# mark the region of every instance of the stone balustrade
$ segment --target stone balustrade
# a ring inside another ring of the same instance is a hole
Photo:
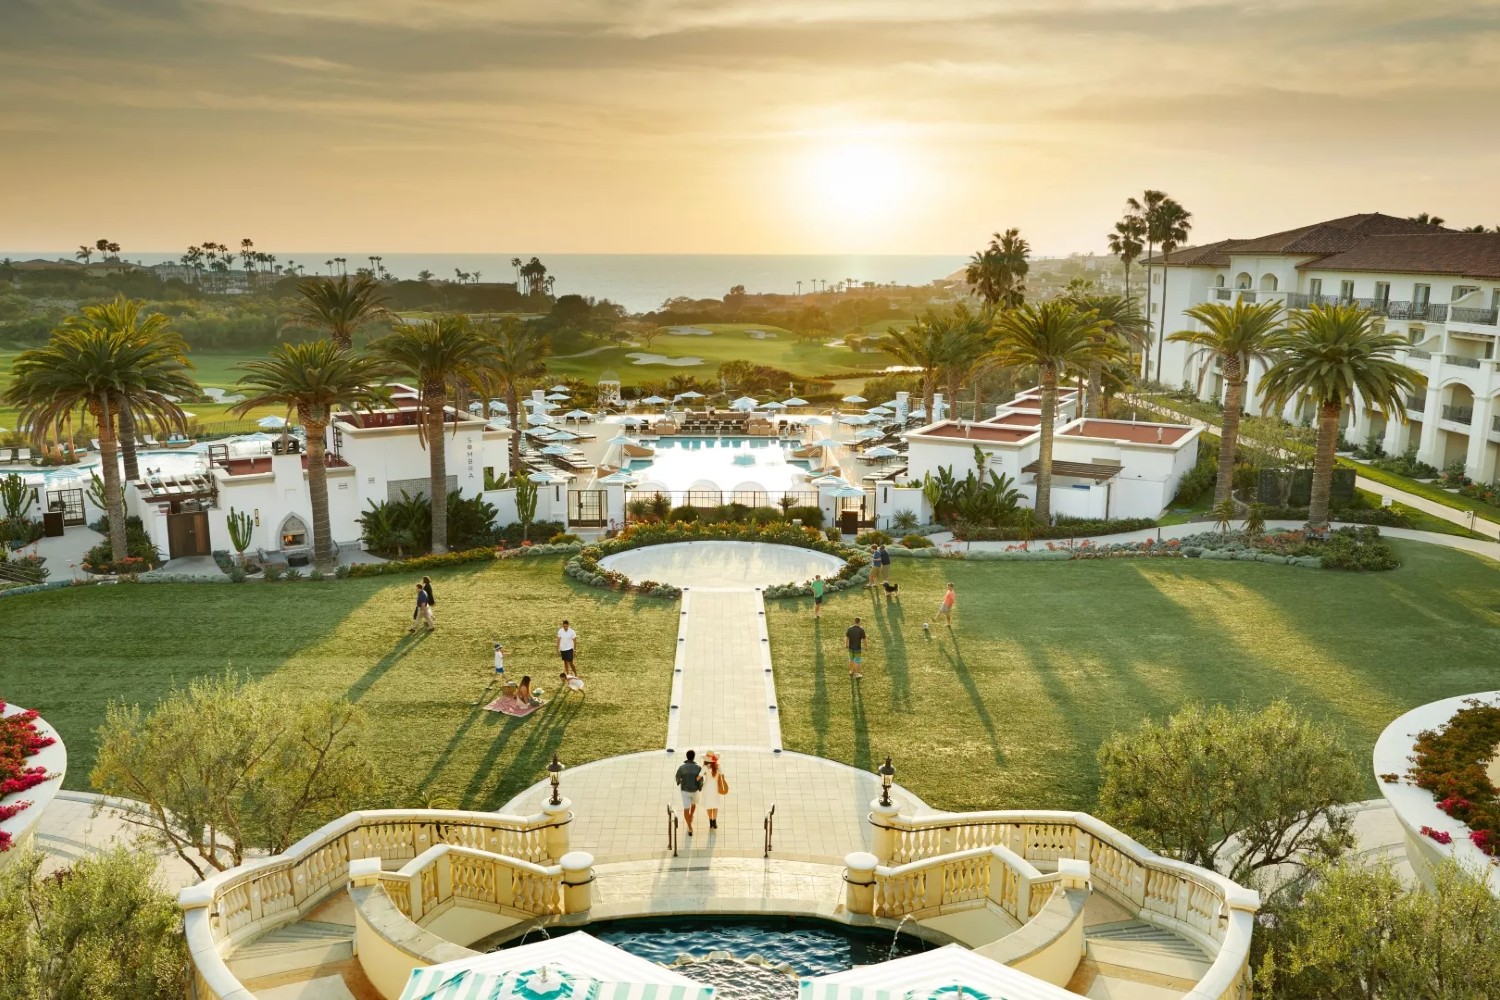
[[[251,861],[183,890],[180,897],[192,967],[191,1000],[254,1000],[229,969],[224,958],[236,945],[283,924],[295,922],[330,895],[348,886],[350,861],[373,858],[395,861],[416,858],[434,846],[445,845],[505,856],[538,868],[559,861],[569,851],[568,828],[573,816],[568,801],[530,817],[451,810],[376,810],[351,813],[316,830],[279,855]],[[542,899],[546,893],[528,883],[522,895]]]
[[[886,894],[887,916],[908,905],[915,915],[975,898],[982,881],[984,894],[1024,924],[1047,899],[1037,900],[1042,870],[1064,871],[1067,862],[1086,862],[1090,885],[1140,919],[1190,939],[1213,958],[1210,970],[1188,996],[1195,1000],[1242,1000],[1249,992],[1249,946],[1259,895],[1205,869],[1162,857],[1097,818],[1084,813],[1056,811],[999,811],[910,817],[873,803],[870,818],[874,831],[871,876],[872,912],[880,889],[882,864],[888,881],[895,881]],[[846,878],[852,886],[863,875],[852,865]],[[988,872],[979,872],[981,857],[989,856]]]

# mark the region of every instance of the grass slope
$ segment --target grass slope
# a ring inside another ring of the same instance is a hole
[[[407,639],[413,577],[294,584],[97,586],[0,600],[0,699],[40,709],[69,745],[68,788],[87,789],[94,756],[94,729],[111,698],[150,706],[178,684],[226,670],[310,693],[347,695],[370,713],[370,744],[407,802],[492,810],[540,777],[554,749],[569,766],[615,754],[663,747],[678,610],[676,603],[631,597],[574,585],[561,576],[559,558],[543,557],[434,573],[440,625],[434,634]],[[492,674],[492,636],[512,649],[508,670],[529,674],[551,694],[557,686],[556,628],[568,616],[581,636],[578,665],[589,686],[584,694],[571,693],[522,720],[470,707]]]
[[[893,569],[904,600],[893,605],[862,591],[830,596],[820,625],[812,621],[810,600],[767,604],[785,745],[870,769],[892,754],[902,782],[942,808],[1090,808],[1097,790],[1096,748],[1113,731],[1133,728],[1147,715],[1161,719],[1189,700],[1259,706],[1281,696],[1343,730],[1358,759],[1367,761],[1378,733],[1400,712],[1434,699],[1495,688],[1494,665],[1500,653],[1500,599],[1492,560],[1422,544],[1397,542],[1403,568],[1387,573],[1355,575],[1255,564],[1165,560],[1027,564],[898,561]],[[863,616],[869,637],[861,693],[851,692],[842,637],[854,614]],[[960,599],[952,632],[934,620],[942,586],[952,580]],[[930,640],[920,626],[933,621]],[[1378,794],[1371,774],[1367,794]]]

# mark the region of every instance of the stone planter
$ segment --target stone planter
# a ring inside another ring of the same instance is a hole
[[[39,733],[52,737],[57,741],[26,760],[26,766],[40,766],[45,768],[49,779],[30,789],[0,799],[0,805],[11,805],[21,801],[31,802],[30,806],[11,818],[0,823],[0,830],[11,835],[12,843],[10,850],[0,854],[0,866],[31,843],[43,812],[60,790],[67,766],[66,748],[59,734],[42,719],[37,718],[35,724]],[[8,704],[2,714],[7,717],[24,712],[24,708]]]

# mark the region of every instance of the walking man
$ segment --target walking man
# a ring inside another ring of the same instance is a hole
[[[887,592],[890,592],[889,587],[891,576],[891,557],[885,545],[881,544],[878,549],[879,560],[882,572],[882,582],[887,585]]]
[[[817,575],[811,585],[812,592],[814,599],[815,619],[819,619],[821,615],[821,609],[824,595],[825,585],[821,575]]]
[[[701,766],[695,762],[695,750],[687,750],[685,756],[685,761],[676,771],[674,781],[680,792],[684,818],[688,837],[694,834],[693,825],[696,810],[704,782]]]
[[[563,675],[578,677],[575,665],[576,646],[577,634],[571,627],[569,621],[565,619],[557,633],[557,649],[563,665]]]
[[[859,617],[855,617],[852,625],[846,632],[846,642],[849,658],[849,670],[851,679],[856,680],[862,679],[862,646],[866,636]]]
[[[416,605],[409,634],[415,634],[419,620],[424,621],[428,632],[435,630],[435,622],[432,610],[431,600],[423,586],[420,582],[416,587]]]

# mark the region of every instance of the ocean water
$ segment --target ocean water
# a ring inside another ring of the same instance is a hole
[[[814,279],[830,288],[844,280],[921,286],[951,274],[968,259],[963,255],[756,255],[544,254],[511,252],[494,254],[381,254],[384,268],[399,278],[414,278],[424,269],[439,277],[453,278],[455,269],[480,274],[482,281],[512,282],[517,278],[509,260],[537,256],[556,279],[554,294],[578,294],[610,299],[635,312],[654,310],[671,297],[720,298],[734,285],[744,285],[749,293],[793,294],[812,291]],[[368,256],[379,251],[320,251],[286,252],[269,249],[283,265],[290,259],[306,267],[305,273],[327,272],[325,261],[344,256],[348,270],[369,265]],[[0,250],[0,259],[73,259],[70,250]],[[148,265],[177,260],[183,251],[145,253],[127,249],[123,259]]]

